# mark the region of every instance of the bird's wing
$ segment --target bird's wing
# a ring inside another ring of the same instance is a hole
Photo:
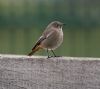
[[[46,39],[54,33],[54,30],[50,30],[52,31],[47,31],[44,33],[43,34],[36,43],[34,47],[31,49],[33,50],[38,46],[40,45],[42,41]],[[46,33],[46,34],[45,35],[45,33]]]
[[[48,29],[43,32],[43,35],[47,38],[56,32],[56,30],[52,28],[50,29]]]
[[[35,45],[32,49],[32,50],[36,48],[36,47],[40,45],[41,42],[45,39],[47,38],[45,36],[41,36],[38,41],[37,41]]]

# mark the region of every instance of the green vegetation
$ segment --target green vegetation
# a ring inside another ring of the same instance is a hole
[[[100,57],[100,46],[99,48],[100,42],[100,34],[99,36],[100,30],[100,2],[97,0],[94,1],[88,0],[46,0],[48,1],[44,0],[0,0],[0,53],[19,54],[27,54],[31,49],[42,32],[48,24],[49,23],[54,20],[58,20],[67,24],[66,25],[63,29],[64,29],[64,41],[61,47],[57,49],[56,53],[60,55],[71,56],[83,56],[96,57]],[[46,55],[45,51],[44,51],[40,50],[42,51],[35,53],[37,54]]]

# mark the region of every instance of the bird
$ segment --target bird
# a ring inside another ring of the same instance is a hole
[[[54,54],[54,50],[60,46],[62,44],[63,40],[63,30],[62,30],[64,23],[63,23],[59,21],[53,21],[49,24],[47,25],[49,26],[47,26],[42,34],[37,41],[32,49],[32,50],[28,55],[28,56],[32,56],[35,52],[41,49],[43,49],[47,50],[48,58],[52,57],[52,56],[49,55],[49,51],[51,51],[53,53],[53,57],[55,57],[57,57],[55,53]]]

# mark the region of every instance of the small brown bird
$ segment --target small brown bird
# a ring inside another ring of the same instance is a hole
[[[58,21],[54,21],[52,22],[47,26],[42,35],[38,40],[35,45],[32,49],[32,52],[31,52],[27,55],[30,56],[34,54],[34,53],[40,49],[46,49],[48,54],[48,59],[50,57],[48,51],[48,49],[49,51],[50,49],[53,54],[55,58],[56,56],[53,50],[54,50],[60,46],[63,41],[63,33],[62,28],[64,24]]]

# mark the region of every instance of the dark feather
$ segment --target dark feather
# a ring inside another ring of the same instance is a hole
[[[41,42],[45,39],[47,38],[45,36],[41,36],[38,41],[37,41],[35,45],[32,49],[33,50],[38,46],[39,46]]]

